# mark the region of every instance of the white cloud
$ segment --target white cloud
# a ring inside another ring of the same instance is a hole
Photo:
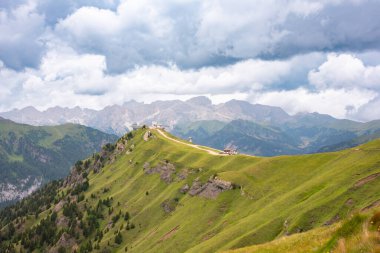
[[[358,109],[355,113],[351,116],[358,120],[367,121],[380,119],[380,109],[379,111],[380,105],[380,95]]]
[[[303,88],[299,88],[295,90],[283,91],[274,91],[258,94],[256,94],[250,98],[251,101],[256,103],[267,104],[281,107],[290,114],[295,114],[301,112],[316,112],[324,114],[328,114],[338,118],[345,118],[349,116],[356,117],[352,115],[362,106],[365,105],[378,95],[375,91],[356,89],[328,89],[316,92],[312,92]]]
[[[82,7],[62,21],[58,25],[58,29],[64,29],[68,30],[77,38],[85,39],[92,36],[106,36],[113,35],[120,31],[121,22],[119,20],[117,14],[110,10],[105,9],[101,9],[94,7]]]
[[[3,110],[12,107],[23,107],[31,104],[43,108],[57,105],[66,106],[78,106],[93,108],[99,108],[116,103],[120,104],[130,99],[140,99],[150,97],[156,99],[170,96],[179,96],[186,97],[206,94],[212,96],[217,100],[224,96],[232,94],[247,94],[269,88],[274,84],[287,77],[298,66],[299,58],[283,61],[246,60],[231,65],[220,67],[205,67],[200,69],[182,70],[175,65],[165,66],[157,65],[143,66],[115,75],[107,74],[106,60],[104,56],[91,54],[79,54],[67,46],[54,44],[44,57],[38,69],[27,69],[19,73],[3,66],[0,71],[0,78],[7,80],[10,85],[7,94],[11,93],[10,99],[3,100]]]
[[[326,62],[319,66],[317,70],[312,70],[309,74],[309,82],[314,85],[319,89],[334,88],[348,88],[361,86],[363,87],[376,89],[380,89],[380,65],[374,66],[365,66],[361,60],[350,54],[329,54]]]
[[[63,20],[59,21],[55,28],[55,34],[62,40],[68,43],[79,51],[105,55],[107,58],[108,69],[118,72],[122,72],[137,65],[164,63],[174,60],[173,55],[176,51],[178,40],[178,35],[173,32],[173,22],[171,17],[167,15],[159,3],[144,0],[138,1],[126,0],[121,2],[115,11],[93,7],[81,7]],[[164,3],[162,7],[168,7]]]
[[[266,104],[281,107],[291,114],[302,112],[316,112],[328,114],[340,118],[369,119],[377,114],[370,114],[365,107],[379,95],[376,90],[367,88],[360,85],[345,87],[341,85],[317,85],[320,90],[310,91],[306,87],[288,90],[273,90],[276,85],[295,73],[298,77],[300,71],[305,71],[305,76],[309,68],[318,68],[319,72],[325,73],[326,69],[334,69],[330,63],[341,56],[331,55],[323,63],[324,55],[316,54],[304,55],[281,61],[246,60],[230,65],[218,67],[206,67],[198,69],[183,70],[174,65],[166,66],[156,65],[137,67],[131,70],[115,75],[107,74],[106,58],[102,55],[86,54],[79,54],[67,46],[53,44],[42,60],[40,67],[36,69],[26,69],[20,72],[9,69],[4,66],[0,67],[0,79],[7,83],[0,88],[1,110],[7,110],[15,107],[19,108],[31,105],[37,106],[40,110],[55,106],[79,106],[88,108],[99,109],[112,104],[121,104],[130,99],[148,102],[160,99],[187,99],[196,95],[207,95],[215,102],[223,102],[233,98],[243,99],[256,103]],[[361,66],[358,59],[344,55],[347,63],[354,62],[353,66],[348,67],[353,73],[356,65]],[[358,112],[365,112],[366,117],[360,117]],[[314,67],[303,62],[310,64],[314,61]]]
[[[263,0],[253,1],[243,1],[235,2],[220,0],[222,1],[203,1],[201,11],[199,16],[200,24],[197,34],[197,38],[202,48],[206,48],[212,52],[214,48],[224,51],[225,54],[241,58],[254,57],[260,54],[272,53],[276,44],[285,36],[290,32],[280,27],[290,15],[305,17],[317,12],[323,8],[323,4],[316,2],[299,0],[294,2],[290,1]]]

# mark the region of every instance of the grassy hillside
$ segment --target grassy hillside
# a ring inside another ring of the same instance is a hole
[[[11,121],[0,119],[0,191],[0,203],[6,201],[16,199],[25,195],[28,191],[48,181],[67,176],[70,168],[76,161],[84,158],[95,152],[100,150],[102,145],[108,142],[114,142],[118,137],[109,135],[93,129],[82,126],[72,124],[68,124],[59,126],[37,127],[15,123]]]
[[[352,213],[380,202],[380,139],[356,148],[332,153],[264,158],[241,155],[231,156],[212,155],[204,151],[165,138],[153,129],[153,136],[147,138],[147,130],[141,129],[123,138],[114,146],[107,147],[99,154],[78,165],[66,180],[57,184],[56,192],[52,190],[42,190],[14,207],[5,209],[1,214],[3,245],[13,240],[15,249],[22,247],[42,250],[66,248],[68,253],[75,249],[81,252],[126,252],[213,252],[241,248],[247,246],[269,242],[283,236],[318,228],[329,237],[335,232],[336,225],[325,227],[347,217]],[[206,190],[191,195],[196,185],[207,185]],[[51,235],[48,240],[35,231],[44,231],[48,226]],[[29,208],[32,200],[40,203],[37,211]],[[226,191],[215,186],[218,182],[225,185],[232,184]],[[191,191],[184,191],[186,183]]]
[[[356,214],[334,225],[327,227],[317,228],[306,232],[280,238],[270,242],[258,245],[245,247],[238,249],[225,251],[224,253],[291,253],[314,252],[330,252],[334,253],[349,252],[380,252],[380,211],[372,210],[363,214]]]

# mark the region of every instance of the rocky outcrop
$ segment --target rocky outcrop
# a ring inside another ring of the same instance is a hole
[[[161,162],[155,167],[151,168],[149,164],[147,163],[144,164],[144,170],[146,174],[160,174],[160,179],[169,184],[170,183],[173,181],[172,175],[175,173],[175,166],[167,161],[163,161],[165,162]]]
[[[201,182],[200,183],[199,179],[196,179],[193,183],[188,193],[189,193],[190,196],[200,195],[198,194],[203,190],[203,186]]]
[[[143,137],[144,141],[148,141],[151,136],[152,138],[152,134],[151,131],[147,130],[149,131],[146,131]]]
[[[145,162],[143,166],[144,172],[149,175],[150,174],[155,174],[153,173],[160,174],[161,181],[162,180],[168,184],[173,182],[174,181],[178,182],[184,180],[191,174],[199,172],[199,168],[198,170],[191,170],[187,168],[182,169],[178,172],[173,164],[172,164],[167,161],[161,161],[157,166],[152,168],[148,162]]]
[[[116,147],[116,151],[120,153],[122,153],[125,149],[126,148],[124,144],[120,142],[118,142]]]
[[[186,183],[179,191],[184,194],[188,193],[190,196],[194,196],[198,195],[210,199],[215,199],[221,192],[233,189],[233,183],[219,179],[213,175],[207,182],[203,184],[199,179],[195,179],[191,187]],[[156,167],[151,167],[148,162],[144,163],[143,167],[145,174],[160,174],[160,179],[168,184],[172,182],[174,177],[178,181],[185,180],[191,172],[189,169],[183,169],[178,173],[176,175],[176,170],[173,164],[169,163],[168,161],[164,161],[159,163]]]
[[[82,183],[84,181],[83,174],[75,167],[73,167],[69,175],[65,180],[64,183],[64,187],[71,186],[75,186]]]
[[[150,169],[150,164],[147,162],[145,162],[143,166],[144,171],[146,171]]]
[[[177,203],[175,200],[170,200],[168,199],[164,201],[161,205],[161,206],[163,209],[165,213],[170,213],[174,211],[175,211],[175,210]]]
[[[185,168],[186,169],[183,169],[179,172],[177,176],[178,180],[183,180],[187,178],[190,172],[189,173],[189,169]]]
[[[67,217],[63,216],[59,218],[58,219],[56,223],[57,225],[62,227],[66,227],[68,226],[70,221],[69,220]]]
[[[188,192],[190,196],[194,196],[198,195],[209,199],[214,199],[222,192],[233,189],[233,187],[232,183],[227,181],[221,180],[215,177],[211,177],[205,184],[202,184],[199,180],[195,180],[192,185]]]
[[[185,184],[180,190],[180,192],[184,194],[187,193],[190,189],[189,185],[187,184]]]
[[[75,250],[77,247],[75,239],[71,238],[71,236],[65,232],[61,235],[61,236],[57,243],[56,242],[56,246],[50,250],[49,249],[49,253],[56,253],[60,247],[67,249]],[[73,252],[75,251],[70,251]]]
[[[66,202],[65,200],[61,200],[55,205],[54,210],[56,212],[60,212],[58,211],[62,210],[63,207]]]

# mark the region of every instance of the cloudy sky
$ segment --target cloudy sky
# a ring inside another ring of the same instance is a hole
[[[223,0],[21,0],[0,0],[0,112],[31,105],[43,110],[56,105],[68,107],[78,106],[97,109],[113,104],[121,104],[131,99],[147,102],[170,99],[185,99],[199,95],[207,95],[216,103],[235,98],[257,103],[279,106],[291,114],[299,112],[312,112],[327,113],[339,118],[349,118],[364,121],[380,118],[380,0]]]

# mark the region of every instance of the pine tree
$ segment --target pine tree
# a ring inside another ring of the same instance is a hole
[[[120,244],[121,244],[123,239],[121,234],[119,231],[115,238],[115,243]]]
[[[127,221],[128,221],[130,217],[129,212],[126,212],[124,216],[124,220]]]

